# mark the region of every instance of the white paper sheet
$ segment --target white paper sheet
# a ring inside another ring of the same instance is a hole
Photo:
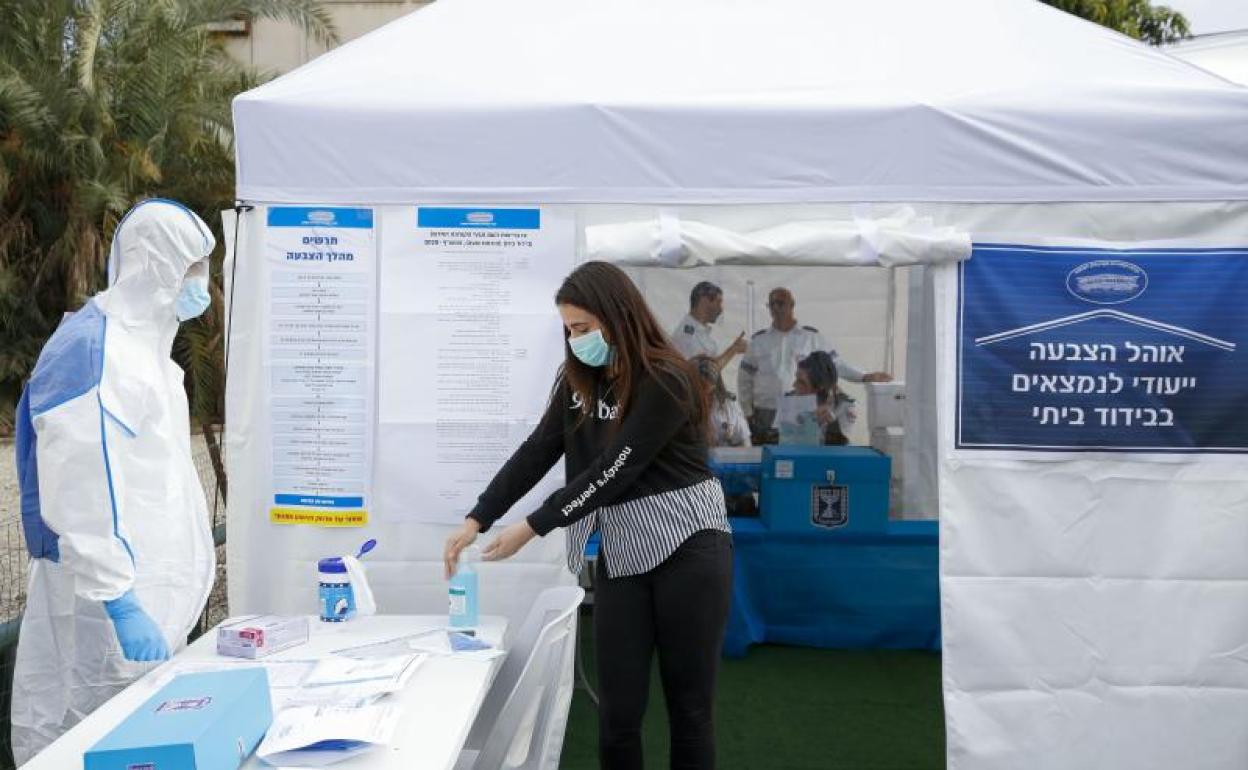
[[[391,686],[392,690],[400,689],[425,659],[423,655],[412,654],[400,656],[364,659],[356,659],[339,656],[330,656],[319,660],[316,667],[303,681],[304,687],[353,685],[363,683]]]
[[[780,444],[817,445],[821,443],[821,428],[817,419],[817,398],[813,395],[785,395],[779,399],[775,424],[780,432]]]
[[[383,521],[457,522],[468,511],[501,465],[532,430],[543,412],[563,354],[562,334],[553,298],[560,283],[575,264],[576,222],[568,208],[458,208],[423,206],[384,209],[381,269],[376,509]],[[557,486],[561,474],[557,471],[515,507],[528,512]]]
[[[387,745],[392,741],[400,715],[399,709],[394,705],[380,704],[358,707],[325,705],[287,708],[278,713],[257,750],[257,755],[269,764],[295,766],[321,766],[336,763],[375,746]],[[311,748],[328,741],[340,742],[337,748]]]

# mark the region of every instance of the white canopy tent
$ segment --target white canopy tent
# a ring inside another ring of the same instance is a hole
[[[574,203],[913,201],[1229,200],[1241,197],[1244,183],[1243,94],[1219,80],[1117,34],[1026,0],[862,3],[779,0],[769,3],[703,0],[615,2],[451,0],[401,19],[235,100],[239,197],[249,201],[400,202],[415,200]]]
[[[1248,85],[1248,29],[1243,29],[1196,36],[1191,39],[1178,42],[1167,48],[1167,53],[1240,85]]]
[[[359,531],[272,523],[273,439],[267,413],[274,377],[269,360],[266,212],[291,206],[367,208],[376,250],[372,374],[379,400],[372,484],[378,489],[367,533],[383,541],[372,570],[382,611],[428,610],[442,601],[437,562],[447,525],[395,517],[404,490],[412,507],[438,507],[412,484],[420,473],[398,461],[415,434],[387,433],[388,415],[409,407],[392,395],[396,339],[436,321],[436,311],[394,310],[397,295],[420,284],[420,270],[389,272],[411,236],[400,232],[416,206],[536,207],[574,232],[568,264],[597,254],[640,265],[650,297],[687,294],[689,272],[656,269],[663,264],[710,264],[726,279],[742,264],[892,264],[877,235],[903,219],[893,242],[913,244],[935,231],[949,236],[902,259],[903,264],[957,263],[953,241],[1125,247],[1240,245],[1248,220],[1248,92],[1147,47],[1029,0],[964,0],[959,3],[693,0],[441,0],[235,100],[239,198],[255,209],[239,217],[227,402],[231,605],[233,611],[308,609],[311,561],[352,547]],[[1224,500],[1243,495],[1244,462],[1193,454],[1168,462],[1140,455],[1022,455],[955,450],[953,424],[955,267],[915,270],[910,293],[908,442],[923,447],[906,471],[924,482],[911,497],[931,512],[940,489],[946,711],[950,768],[1223,767],[1248,764],[1239,715],[1248,707],[1248,668],[1227,641],[1248,635],[1248,555],[1187,547],[1194,533],[1217,543],[1248,543],[1248,517],[1226,515]],[[497,571],[485,607],[517,616],[540,586],[561,580],[562,544],[549,537]],[[792,259],[793,231],[814,221],[845,237]],[[604,253],[601,233],[634,235],[633,247]],[[531,335],[534,350],[559,350],[552,330]],[[827,272],[782,274],[814,287]]]

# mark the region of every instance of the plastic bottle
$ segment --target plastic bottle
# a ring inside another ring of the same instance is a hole
[[[448,588],[449,602],[449,625],[454,628],[472,628],[478,625],[478,576],[474,566],[479,558],[479,547],[470,546],[463,551],[457,571],[450,580]]]
[[[318,565],[320,612],[321,620],[327,622],[342,622],[352,617],[356,610],[354,593],[345,566],[341,557],[320,558]]]

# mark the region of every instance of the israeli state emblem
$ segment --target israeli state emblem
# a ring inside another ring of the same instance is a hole
[[[813,485],[811,493],[811,522],[814,526],[824,528],[837,528],[848,524],[848,487],[844,485]]]

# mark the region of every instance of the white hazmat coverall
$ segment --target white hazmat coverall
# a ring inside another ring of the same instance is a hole
[[[109,260],[110,286],[62,323],[42,351],[18,410],[18,458],[23,522],[31,559],[27,599],[16,656],[12,701],[12,746],[19,766],[184,643],[205,603],[213,582],[215,559],[206,502],[191,456],[188,408],[181,369],[169,357],[187,295],[201,296],[200,312],[207,303],[207,256],[216,244],[206,224],[190,210],[172,201],[149,200],[134,207],[117,227]]]

